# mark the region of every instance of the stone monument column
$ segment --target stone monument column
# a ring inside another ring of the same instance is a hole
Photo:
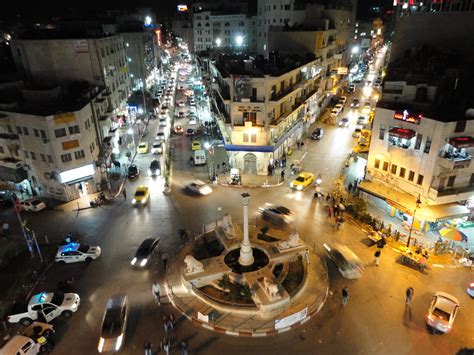
[[[243,198],[243,240],[241,245],[240,252],[239,263],[243,266],[253,265],[254,260],[251,245],[249,240],[248,217],[248,211],[249,199],[250,195],[248,193],[244,193],[241,195]]]

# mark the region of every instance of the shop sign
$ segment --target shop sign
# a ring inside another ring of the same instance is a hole
[[[85,53],[89,52],[88,44],[87,40],[75,40],[74,43],[74,48],[76,53]]]
[[[470,163],[470,159],[464,159],[466,160],[462,160],[454,161],[453,168],[454,169],[461,169],[469,167]]]
[[[394,207],[404,213],[410,215],[412,215],[412,212],[403,206],[398,203],[388,199],[387,198],[386,203]]]
[[[308,313],[308,309],[306,306],[304,309],[299,312],[293,314],[284,318],[277,320],[275,320],[275,329],[279,329],[286,328],[296,323],[297,322],[301,321],[307,317]]]
[[[238,111],[241,112],[262,112],[262,108],[259,106],[238,106]]]
[[[396,111],[394,115],[394,119],[410,123],[419,124],[420,124],[422,116],[421,112],[417,114],[408,112],[409,111],[405,110],[403,111]]]
[[[72,181],[84,179],[84,178],[93,176],[95,172],[93,164],[89,164],[81,167],[62,172],[59,174],[60,176],[61,183],[67,183]]]

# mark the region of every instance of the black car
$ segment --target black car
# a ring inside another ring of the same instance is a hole
[[[149,168],[149,175],[151,176],[155,176],[159,175],[161,170],[160,163],[157,159],[151,161]]]
[[[17,198],[15,194],[10,191],[0,191],[0,205],[3,206],[7,207],[8,206],[13,206],[13,201]]]
[[[317,128],[312,132],[311,136],[311,139],[315,140],[319,140],[323,137],[324,133],[323,128]]]
[[[191,128],[188,128],[186,134],[188,136],[194,136],[195,134],[195,130]]]
[[[160,241],[159,237],[154,238],[148,238],[144,240],[138,248],[130,264],[135,267],[139,267],[144,268],[149,264],[152,255],[158,246]]]
[[[129,166],[127,176],[129,179],[133,179],[138,178],[139,174],[139,170],[137,166],[134,164],[133,164]]]

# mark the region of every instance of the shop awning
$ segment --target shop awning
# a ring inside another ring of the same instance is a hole
[[[389,135],[394,136],[399,138],[408,139],[408,140],[416,136],[416,132],[412,130],[398,127],[394,127],[389,130]]]
[[[472,137],[454,137],[449,139],[449,144],[459,149],[464,148],[474,147],[474,138]]]
[[[393,187],[384,185],[384,184],[372,181],[363,181],[358,185],[359,189],[384,200],[388,204],[409,215],[412,215],[416,207],[416,197],[404,192],[393,189]],[[416,210],[416,218],[430,222],[435,222],[454,218],[458,218],[470,215],[469,209],[465,206],[455,203],[448,203],[450,204],[432,205],[431,206],[423,204]]]

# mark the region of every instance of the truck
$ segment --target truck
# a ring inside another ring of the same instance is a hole
[[[200,150],[195,150],[194,153],[193,161],[195,166],[201,165],[205,165],[206,163],[206,155],[204,150],[198,149]]]
[[[13,336],[8,336],[3,339],[4,343],[0,344],[0,355],[35,355],[50,352],[54,346],[54,341],[53,337],[55,332],[53,326],[45,323],[37,322],[33,322],[29,327]]]
[[[23,304],[15,303],[15,304],[7,319],[9,323],[20,323],[26,326],[39,319],[49,322],[62,315],[67,318],[71,317],[73,313],[77,311],[80,303],[80,299],[79,295],[73,293],[51,292],[42,292],[33,296],[32,297],[28,304]]]

